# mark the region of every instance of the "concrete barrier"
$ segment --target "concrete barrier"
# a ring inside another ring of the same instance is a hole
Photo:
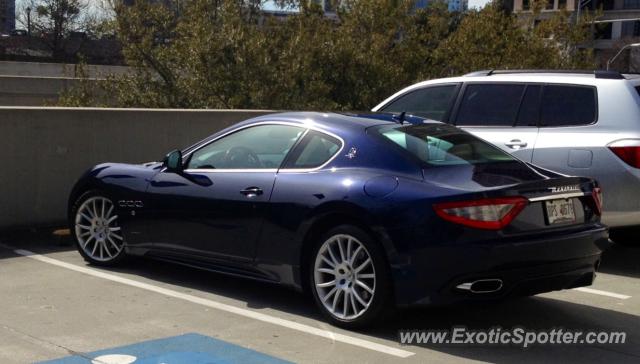
[[[0,76],[0,105],[5,106],[41,106],[54,104],[58,101],[59,97],[62,92],[71,88],[79,80],[71,78],[37,77],[19,76]]]
[[[24,62],[11,62],[5,61],[0,63],[0,106],[42,106],[55,104],[58,100],[61,93],[73,87],[78,80],[78,75],[77,65],[66,64]],[[82,74],[92,80],[98,80],[103,79],[110,75],[121,75],[131,72],[130,67],[115,66],[85,65]]]
[[[112,161],[138,163],[159,160],[170,150],[185,147],[219,130],[236,122],[268,113],[260,110],[174,110],[18,107],[0,107],[0,229],[18,227],[54,225],[65,222],[67,198],[75,180],[91,166],[104,161]]]
[[[56,78],[77,77],[78,65],[72,64],[52,63],[30,62],[0,61],[0,76],[16,76],[39,77],[51,77]],[[130,67],[120,66],[94,65],[84,65],[84,73],[91,78],[102,78],[108,75],[121,75],[131,72]]]

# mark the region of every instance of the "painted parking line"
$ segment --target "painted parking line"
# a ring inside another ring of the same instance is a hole
[[[0,246],[13,250],[16,254],[45,263],[92,276],[138,288],[175,298],[212,308],[280,326],[328,339],[333,341],[351,345],[378,352],[401,358],[406,358],[415,355],[415,353],[390,346],[318,328],[247,309],[238,307],[160,287],[107,273],[94,269],[71,264],[29,251],[20,249],[15,249],[0,243]]]
[[[590,288],[584,287],[578,287],[580,288],[576,288],[572,289],[580,292],[593,294],[611,297],[614,298],[625,300],[631,298],[631,296],[616,293],[605,291]]]
[[[97,351],[90,353],[76,353],[70,356],[58,359],[41,362],[37,364],[152,364],[162,363],[171,364],[180,363],[199,364],[222,363],[226,364],[239,363],[290,364],[290,362],[220,340],[193,333],[178,336],[147,341],[130,345]]]

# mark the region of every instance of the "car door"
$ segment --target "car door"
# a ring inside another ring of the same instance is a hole
[[[255,253],[256,242],[269,202],[277,171],[289,151],[305,131],[301,126],[269,123],[240,128],[199,148],[184,157],[185,168],[183,173],[160,172],[149,182],[148,193],[152,202],[150,219],[154,230],[148,232],[152,240],[154,250],[172,253],[186,254],[203,258],[222,258],[228,260],[251,261]]]
[[[534,151],[533,162],[542,167],[566,174],[590,177],[601,179],[606,176],[597,172],[611,173],[606,162],[611,154],[606,145],[607,137],[603,138],[599,130],[593,127],[598,117],[597,92],[595,87],[585,85],[549,84],[544,86],[541,107],[539,140]],[[605,129],[606,134],[610,131]]]
[[[454,124],[527,162],[531,162],[533,158],[533,151],[537,141],[539,130],[537,126],[539,115],[540,94],[542,86],[537,84],[511,83],[468,83],[464,86],[452,118]]]

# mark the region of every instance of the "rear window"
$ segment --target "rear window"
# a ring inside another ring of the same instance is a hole
[[[292,158],[293,162],[285,168],[315,168],[320,166],[325,163],[338,152],[341,146],[340,141],[333,137],[316,131],[311,131],[304,139],[299,147],[294,152]]]
[[[518,112],[525,88],[525,84],[470,84],[465,89],[464,94],[456,119],[456,125],[471,126],[512,126],[515,124]]]
[[[450,84],[452,85],[435,86],[419,89],[406,94],[395,100],[385,107],[382,111],[387,112],[394,112],[399,113],[403,112],[437,121],[442,121],[452,105],[454,99],[456,95],[457,84]]]
[[[443,124],[421,124],[417,125],[387,125],[374,128],[375,132],[406,151],[426,164],[435,166],[444,165],[470,165],[499,162],[511,162],[517,160],[510,155],[480,139],[449,125]]]
[[[597,113],[597,97],[595,87],[584,86],[545,85],[543,92],[541,106],[540,123],[540,127],[570,126],[575,126],[592,124],[596,121]]]

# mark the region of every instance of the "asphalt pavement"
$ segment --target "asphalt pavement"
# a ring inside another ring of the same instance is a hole
[[[0,233],[0,363],[27,363],[55,360],[51,363],[173,363],[226,362],[288,362],[338,363],[417,362],[444,363],[471,361],[500,363],[513,362],[602,362],[611,363],[640,362],[640,245],[630,247],[615,245],[606,252],[595,284],[588,290],[568,290],[496,303],[473,304],[405,310],[377,327],[357,332],[338,329],[325,323],[308,297],[285,288],[145,259],[132,260],[122,267],[105,269],[87,265],[64,237],[54,236],[47,232]],[[517,346],[428,344],[424,345],[400,345],[398,330],[448,330],[459,325],[472,329],[508,328],[519,327],[536,330],[559,328],[568,330],[621,331],[626,333],[625,344],[597,345],[537,345],[524,349]],[[146,355],[147,361],[139,360],[132,354]]]

